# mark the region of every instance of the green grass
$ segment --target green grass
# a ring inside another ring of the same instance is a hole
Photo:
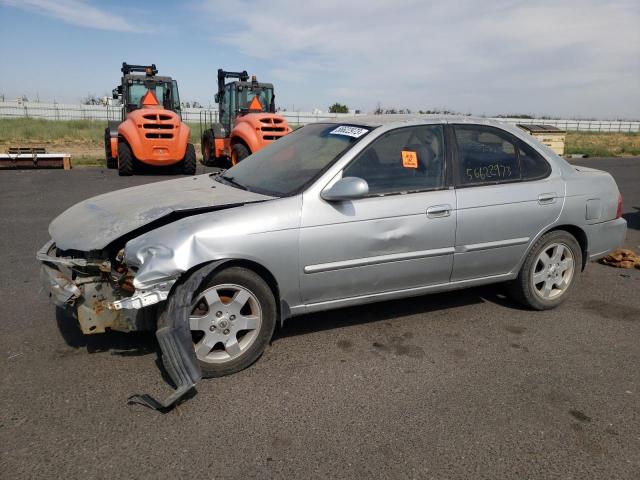
[[[565,154],[585,154],[590,156],[601,157],[640,155],[640,133],[576,132],[568,132],[565,141]]]
[[[15,119],[0,119],[0,151],[10,146],[59,146],[72,152],[74,164],[94,164],[103,158],[103,136],[107,121],[89,120],[49,120],[30,118],[19,118]],[[640,133],[568,132],[566,137],[565,154],[581,153],[591,156],[613,156],[640,155]],[[198,122],[188,122],[191,132],[191,141],[199,151],[200,135],[200,126]],[[298,126],[292,125],[294,129]]]
[[[105,160],[103,157],[79,156],[72,156],[71,163],[73,168],[96,167],[104,167],[106,168],[105,164]]]
[[[59,120],[61,121],[30,118],[18,118],[16,119],[0,119],[0,143],[65,143],[72,142],[76,143],[102,145],[107,121],[77,120]]]

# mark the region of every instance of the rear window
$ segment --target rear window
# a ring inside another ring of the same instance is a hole
[[[532,180],[544,178],[550,173],[550,166],[544,158],[530,146],[520,141],[519,148],[519,155],[522,177],[523,180]]]

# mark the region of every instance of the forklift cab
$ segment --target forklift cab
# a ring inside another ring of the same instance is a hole
[[[231,132],[236,117],[251,113],[275,113],[275,102],[273,85],[268,83],[258,83],[254,75],[250,82],[246,71],[238,74],[240,81],[235,81],[224,85],[224,79],[219,91],[215,96],[215,100],[219,107],[219,121],[227,132]],[[229,76],[230,72],[223,72],[223,75]]]
[[[124,63],[122,68],[123,76],[121,80],[121,84],[117,88],[113,90],[113,99],[121,99],[123,108],[122,117],[123,121],[127,114],[133,111],[141,108],[141,103],[143,98],[148,91],[152,91],[155,95],[159,103],[164,109],[173,111],[181,117],[181,108],[177,81],[165,76],[156,76],[157,71],[155,65],[149,66],[135,66]],[[130,72],[144,71],[145,75],[135,75]]]

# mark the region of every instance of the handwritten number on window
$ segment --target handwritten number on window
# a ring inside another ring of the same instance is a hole
[[[512,174],[511,166],[500,164],[493,164],[491,165],[473,168],[466,168],[465,172],[466,176],[467,182],[481,181],[493,179],[503,179],[510,178]]]

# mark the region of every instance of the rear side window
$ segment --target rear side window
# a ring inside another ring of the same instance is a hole
[[[357,177],[368,181],[370,195],[380,195],[437,189],[443,186],[445,160],[443,127],[439,125],[424,125],[412,127],[406,127],[390,131],[374,141],[359,154],[343,171],[343,177]]]
[[[460,182],[464,185],[501,183],[520,180],[521,175],[516,142],[509,136],[496,129],[479,126],[472,126],[461,125],[455,127],[456,136],[460,166]]]
[[[550,173],[550,166],[544,158],[530,146],[520,141],[519,150],[520,165],[523,180],[532,180],[544,178]]]

